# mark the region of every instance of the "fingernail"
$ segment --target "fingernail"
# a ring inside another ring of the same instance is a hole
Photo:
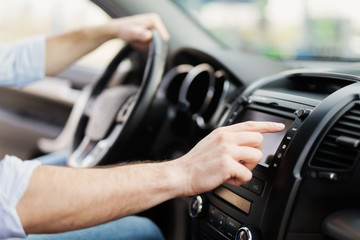
[[[286,126],[282,123],[276,123],[276,128],[280,129],[284,129],[285,127]]]

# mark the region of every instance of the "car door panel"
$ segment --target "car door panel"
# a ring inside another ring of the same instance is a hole
[[[12,154],[25,159],[35,157],[38,151],[37,142],[40,137],[54,138],[60,133],[72,108],[72,103],[61,98],[56,99],[55,94],[51,94],[54,90],[50,91],[51,87],[44,87],[44,84],[38,84],[38,87],[33,86],[26,90],[21,90],[5,87],[0,87],[0,155],[8,154]],[[43,92],[48,92],[49,96],[39,93],[38,89],[42,89]],[[58,85],[54,82],[50,84]]]

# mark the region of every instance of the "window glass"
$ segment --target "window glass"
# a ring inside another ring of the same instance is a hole
[[[270,57],[284,59],[314,59],[343,60],[360,60],[360,0],[354,0],[172,0],[177,3],[216,38],[229,47],[235,49],[241,49],[262,54]]]
[[[0,42],[11,43],[19,39],[29,36],[39,34],[52,35],[78,29],[87,26],[92,26],[102,24],[108,21],[110,18],[103,10],[88,0],[0,0]],[[104,44],[98,49],[79,60],[77,64],[82,66],[101,69],[105,67],[118,50],[124,44],[119,40],[113,40]]]

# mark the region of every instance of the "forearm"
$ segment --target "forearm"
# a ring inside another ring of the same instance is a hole
[[[75,169],[60,167],[56,167],[42,166],[35,170],[25,194],[17,206],[18,213],[25,230],[28,233],[60,232],[92,226],[125,216],[133,214],[151,207],[176,196],[180,195],[178,181],[176,174],[171,166],[172,162],[163,162],[165,163],[147,164],[139,164],[103,169]]]
[[[215,130],[202,140],[188,153],[176,160],[158,163],[148,163],[120,166],[112,168],[84,169],[76,169],[61,167],[40,166],[34,172],[27,189],[17,206],[17,210],[26,233],[59,232],[82,228],[95,225],[147,209],[167,200],[179,196],[189,196],[212,190],[224,182],[238,186],[250,180],[252,175],[251,171],[262,158],[261,150],[263,138],[260,132],[274,132],[283,130],[285,125],[265,122],[248,122],[219,128]]]
[[[155,14],[143,14],[129,17],[114,19],[103,25],[85,28],[81,30],[48,38],[46,42],[46,75],[54,75],[68,66],[81,57],[90,52],[108,40],[115,38],[119,38],[131,44],[138,49],[147,49],[152,36],[150,29],[157,29],[165,42],[169,39],[169,35],[159,16]]]
[[[91,27],[85,28],[81,30],[71,32],[55,36],[48,37],[46,41],[46,75],[53,75],[59,72],[67,67],[80,58],[98,47],[103,43],[115,37],[116,36],[112,30],[108,25],[100,25],[102,26]]]

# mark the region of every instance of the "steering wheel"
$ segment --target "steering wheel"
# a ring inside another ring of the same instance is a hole
[[[72,152],[67,162],[68,166],[80,168],[91,167],[102,164],[105,158],[115,144],[117,149],[126,143],[131,137],[132,133],[142,121],[154,98],[161,81],[164,69],[167,52],[167,46],[157,31],[153,30],[153,37],[149,48],[144,72],[140,86],[138,87],[127,85],[122,85],[110,88],[106,87],[119,64],[131,54],[134,50],[130,45],[126,45],[111,61],[101,77],[92,85],[87,89],[84,106],[81,111],[81,116],[78,121],[73,142]]]

